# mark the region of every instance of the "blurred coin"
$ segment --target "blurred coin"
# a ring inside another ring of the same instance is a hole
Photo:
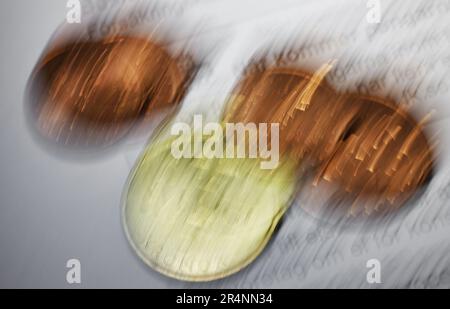
[[[114,144],[126,135],[136,124],[149,117],[156,111],[173,108],[180,102],[191,73],[185,66],[181,65],[180,60],[170,55],[163,45],[146,38],[128,35],[114,34],[94,39],[83,33],[64,40],[64,44],[60,44],[60,40],[54,38],[38,63],[30,79],[27,101],[33,125],[39,133],[48,141],[71,148],[105,147]]]
[[[400,107],[392,101],[355,94],[339,93],[333,89],[325,82],[324,77],[331,68],[331,64],[326,64],[312,74],[295,68],[281,67],[272,67],[261,70],[252,70],[238,83],[231,101],[225,112],[226,119],[233,122],[280,123],[280,150],[283,154],[300,161],[302,167],[311,169],[316,175],[310,186],[304,186],[303,191],[315,205],[300,203],[310,212],[317,214],[325,212],[330,213],[338,217],[342,215],[351,216],[377,214],[385,213],[399,208],[420,190],[432,173],[434,157],[433,150],[424,130],[425,120],[417,122],[409,111]]]
[[[329,208],[340,207],[345,205],[344,209],[348,216],[354,217],[360,215],[384,214],[400,207],[422,187],[432,175],[434,160],[434,151],[426,135],[424,128],[428,116],[417,122],[407,110],[390,101],[379,98],[359,96],[349,96],[348,100],[357,110],[344,137],[337,145],[332,156],[319,168],[314,184],[319,186],[320,190],[328,189],[330,196]],[[338,201],[345,201],[345,203],[335,203]],[[327,209],[333,211],[336,209]]]
[[[254,260],[265,247],[276,227],[278,222],[288,207],[293,195],[295,179],[292,166],[287,162],[280,162],[279,167],[273,170],[264,170],[260,168],[260,160],[255,159],[199,158],[187,158],[175,159],[171,152],[172,139],[150,143],[132,173],[124,197],[123,219],[126,233],[131,244],[140,257],[151,267],[162,273],[175,278],[191,281],[207,281],[221,278],[238,271]]]
[[[226,119],[231,122],[280,123],[280,154],[286,154],[299,160],[304,164],[308,163],[314,166],[327,159],[332,152],[337,142],[346,129],[345,125],[340,127],[335,126],[338,119],[342,117],[341,112],[345,102],[323,79],[331,66],[326,64],[314,74],[294,68],[273,67],[262,70],[252,71],[239,82],[234,92],[234,96],[225,112]]]

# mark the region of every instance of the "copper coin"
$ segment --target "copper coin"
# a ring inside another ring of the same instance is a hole
[[[336,144],[346,129],[345,125],[339,127],[335,125],[342,116],[341,113],[346,102],[324,81],[320,71],[317,75],[297,69],[275,67],[252,73],[243,78],[234,91],[235,95],[226,112],[226,120],[233,122],[280,123],[280,154],[290,155],[303,162],[307,161],[314,166],[327,159],[332,154]]]
[[[84,148],[93,146],[98,147],[108,146],[117,142],[127,134],[133,126],[156,111],[166,108],[174,108],[180,101],[190,74],[177,60],[169,54],[163,46],[145,38],[115,34],[91,41],[84,37],[78,37],[57,48],[46,50],[30,78],[28,100],[37,131],[48,140],[63,145]]]
[[[253,72],[243,78],[236,88],[234,96],[225,113],[227,120],[233,122],[280,123],[280,150],[282,154],[293,157],[298,160],[300,166],[312,169],[316,175],[311,187],[305,189],[318,196],[323,205],[316,205],[306,210],[313,213],[338,210],[348,216],[367,215],[384,213],[397,209],[412,197],[423,185],[432,173],[434,158],[433,150],[424,130],[424,121],[419,122],[405,109],[400,108],[395,102],[387,100],[355,94],[339,93],[327,84],[324,77],[330,67],[324,66],[314,74],[293,68],[283,68],[275,67]]]
[[[315,181],[315,185],[324,185],[328,187],[332,199],[336,201],[343,199],[347,215],[353,217],[361,215],[384,214],[396,209],[403,205],[430,178],[433,168],[434,156],[432,148],[424,130],[424,124],[426,117],[420,121],[415,120],[410,113],[393,102],[379,98],[359,96],[349,96],[348,101],[357,111],[352,119],[345,135],[335,147],[333,155],[319,168]],[[330,207],[342,207],[337,203],[330,203]]]

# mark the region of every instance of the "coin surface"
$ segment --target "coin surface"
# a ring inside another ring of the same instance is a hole
[[[171,140],[151,143],[132,172],[124,197],[123,220],[126,233],[132,246],[141,258],[151,267],[164,274],[179,279],[191,281],[207,281],[221,278],[236,272],[243,268],[256,258],[268,242],[278,222],[288,207],[293,196],[295,180],[292,165],[281,161],[277,169],[271,170],[260,169],[260,161],[255,159],[199,158],[185,158],[175,159],[171,152]]]
[[[334,125],[342,117],[341,113],[344,102],[340,97],[323,79],[330,67],[325,65],[315,73],[311,73],[294,68],[274,67],[268,68],[262,71],[252,71],[239,82],[234,92],[234,97],[225,112],[226,119],[231,122],[276,123],[280,123],[280,154],[292,156],[304,164],[310,164],[315,166],[328,158],[346,127],[338,127]]]
[[[431,177],[434,163],[434,151],[426,135],[424,127],[427,117],[417,122],[408,111],[391,101],[373,97],[352,96],[347,99],[357,110],[352,119],[345,136],[340,140],[331,156],[318,170],[314,185],[326,187],[330,196],[334,201],[345,200],[345,211],[348,216],[354,217],[360,215],[381,215],[397,209],[406,203]],[[333,202],[328,205],[330,211],[335,211],[334,207],[342,207],[337,203]]]
[[[28,105],[34,127],[41,136],[52,142],[69,147],[73,146],[81,148],[108,146],[117,142],[128,133],[132,127],[156,111],[177,106],[183,94],[189,74],[186,69],[159,44],[147,38],[118,34],[114,34],[93,40],[83,35],[73,37],[62,45],[55,43],[54,49],[51,44],[38,63],[29,81]]]
[[[434,151],[424,129],[426,119],[417,122],[410,111],[390,100],[350,93],[339,93],[327,84],[324,78],[331,67],[327,63],[315,72],[306,72],[296,68],[282,67],[273,67],[252,71],[239,82],[234,92],[233,99],[225,111],[225,117],[233,122],[254,123],[280,123],[280,152],[299,161],[302,166],[311,169],[316,176],[309,186],[304,186],[314,205],[301,204],[308,212],[316,214],[326,212],[338,217],[343,215],[352,217],[383,214],[398,209],[423,188],[432,174],[434,158]]]

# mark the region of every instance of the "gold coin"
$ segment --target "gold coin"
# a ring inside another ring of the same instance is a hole
[[[240,270],[256,258],[268,242],[278,222],[288,207],[293,194],[295,180],[293,167],[287,162],[280,162],[277,168],[272,170],[262,170],[258,159],[196,158],[185,158],[175,159],[171,152],[172,139],[164,141],[157,141],[149,145],[140,159],[130,177],[129,184],[124,196],[123,220],[126,233],[132,246],[141,258],[151,267],[162,273],[175,278],[191,281],[208,281],[224,277]]]

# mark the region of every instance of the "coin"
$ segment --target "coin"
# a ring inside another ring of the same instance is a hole
[[[381,215],[397,209],[403,205],[431,178],[434,162],[434,151],[424,129],[424,125],[428,117],[426,116],[420,121],[415,120],[411,113],[392,101],[375,97],[354,95],[347,98],[351,105],[357,108],[345,137],[339,142],[332,155],[318,170],[314,184],[322,187],[328,187],[330,198],[337,200],[346,199],[345,208],[346,216],[355,217],[361,215]],[[329,209],[343,206],[336,203],[329,203]]]
[[[271,170],[260,169],[260,160],[244,158],[240,159],[214,158],[185,158],[175,159],[171,152],[171,145],[173,139],[151,142],[140,159],[131,175],[124,197],[123,220],[126,233],[132,246],[139,256],[150,266],[161,273],[178,279],[190,281],[207,281],[222,278],[238,271],[255,259],[267,244],[279,221],[291,202],[295,185],[295,179],[292,166],[287,162],[280,162],[278,168]]]
[[[83,33],[65,40],[63,45],[55,38],[37,64],[30,78],[27,104],[29,109],[33,126],[40,135],[53,143],[74,148],[107,147],[121,140],[136,125],[159,110],[174,108],[181,101],[187,81],[190,77],[188,70],[160,44],[147,38],[120,34],[113,34],[93,39]]]
[[[232,122],[280,123],[280,153],[293,157],[305,164],[317,165],[327,159],[332,152],[338,140],[345,130],[345,126],[339,128],[334,125],[341,116],[341,112],[344,101],[340,99],[339,94],[332,89],[323,79],[330,66],[326,65],[315,74],[294,68],[284,67],[272,67],[259,71],[252,71],[239,82],[234,92],[233,98],[224,113],[227,120]]]

